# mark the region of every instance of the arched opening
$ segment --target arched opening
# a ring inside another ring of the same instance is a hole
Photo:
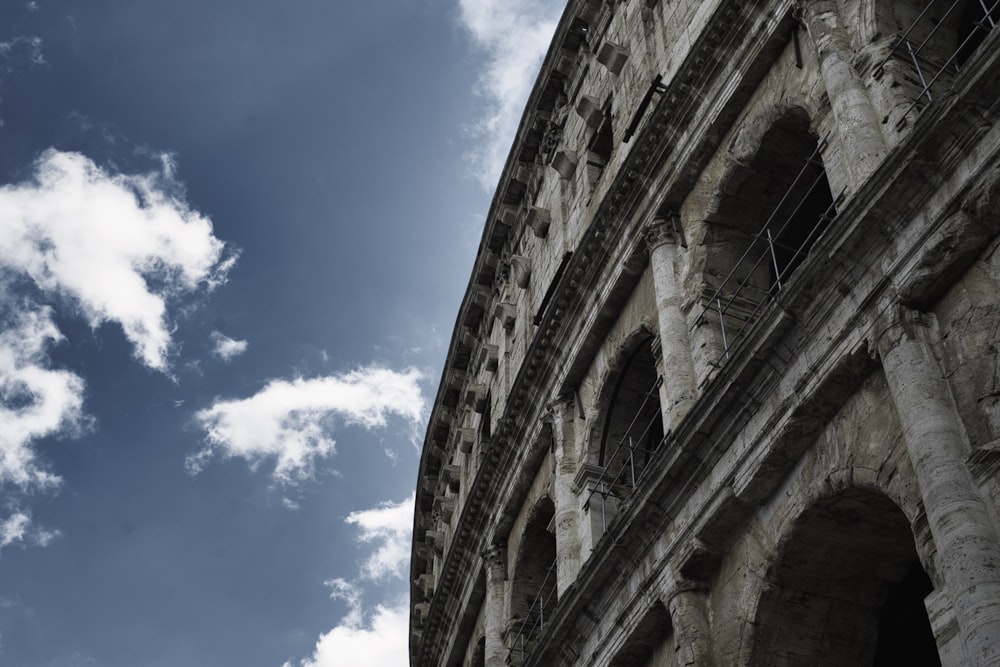
[[[991,30],[995,28],[1000,17],[1000,2],[996,0],[985,0],[981,2],[977,0],[967,0],[961,13],[958,28],[956,63],[960,68],[976,52]]]
[[[531,651],[538,636],[544,628],[557,602],[556,549],[555,535],[550,530],[554,516],[554,504],[550,498],[544,496],[531,510],[517,552],[512,578],[510,613],[511,622],[510,656],[517,661],[522,661]]]
[[[675,650],[670,618],[667,610],[661,602],[657,601],[648,611],[625,643],[610,661],[609,667],[664,667],[675,664],[674,657]]]
[[[891,67],[897,72],[892,78],[892,85],[901,87],[903,93],[910,101],[909,109],[923,107],[950,88],[955,75],[979,48],[1000,19],[1000,0],[898,0],[887,4],[877,12],[879,32],[895,36],[888,55],[876,68],[876,75],[880,76]]]
[[[776,667],[803,665],[822,667],[890,666],[939,667],[937,648],[923,600],[933,588],[919,561],[908,519],[891,500],[873,491],[850,489],[820,501],[805,511],[797,520],[776,564],[772,567],[756,613],[754,642],[750,665]]]
[[[765,304],[787,285],[835,214],[834,202],[821,157],[825,144],[812,133],[808,116],[801,108],[792,108],[779,117],[763,135],[758,149],[750,163],[735,170],[723,185],[724,194],[717,211],[711,220],[706,243],[711,245],[705,267],[709,282],[704,317],[714,319],[721,330],[723,353],[719,363],[728,358],[731,348],[745,335]]]
[[[605,469],[604,481],[607,487],[620,487],[625,495],[638,481],[664,436],[662,416],[659,398],[659,376],[651,348],[652,336],[643,336],[626,358],[624,366],[613,382],[602,432],[597,464]]]

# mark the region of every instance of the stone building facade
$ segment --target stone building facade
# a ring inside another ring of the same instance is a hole
[[[1000,665],[1000,194],[1000,34],[995,0],[570,0],[534,87],[491,207],[430,419],[418,480],[411,571],[411,666],[614,665]]]

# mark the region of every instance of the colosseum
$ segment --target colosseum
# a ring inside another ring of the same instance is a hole
[[[521,120],[487,218],[431,414],[419,470],[411,566],[411,666],[711,666],[1000,665],[1000,188],[1000,61],[999,0],[570,0],[558,26]]]

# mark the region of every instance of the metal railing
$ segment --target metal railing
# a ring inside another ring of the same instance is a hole
[[[557,602],[557,589],[556,582],[557,560],[553,560],[547,570],[538,592],[520,624],[509,653],[510,657],[516,656],[518,664],[522,664],[528,656],[532,642],[544,629],[547,616],[551,614]]]
[[[921,88],[899,120],[901,124],[915,107],[920,110],[934,99],[933,89],[943,77],[958,73],[961,67],[960,56],[996,27],[996,18],[1000,13],[1000,0],[989,3],[985,0],[967,0],[971,3],[977,3],[983,11],[983,16],[972,24],[971,29],[963,38],[960,31],[955,40],[961,39],[953,51],[942,60],[928,53],[935,38],[942,37],[942,32],[950,29],[956,25],[952,14],[966,6],[966,0],[951,0],[942,15],[930,17],[931,9],[944,5],[937,0],[930,0],[908,28],[897,37],[889,53],[874,69],[874,76],[879,77],[884,73],[885,67],[891,60],[900,56],[909,61],[919,81]],[[924,27],[929,28],[925,36],[917,41],[910,37]],[[958,15],[959,31],[962,17]]]
[[[589,511],[595,496],[601,496],[602,528],[607,529],[607,500],[612,497],[620,501],[628,496],[641,479],[649,458],[662,444],[664,437],[650,447],[646,445],[657,424],[662,418],[659,402],[659,388],[662,383],[662,377],[658,377],[651,388],[645,393],[642,401],[631,420],[623,436],[617,443],[615,448],[605,460],[601,473],[591,488],[583,507],[584,511]],[[642,467],[637,469],[636,454],[643,454],[646,460],[642,462]],[[654,403],[658,407],[654,410],[648,410]],[[644,420],[643,415],[648,412],[652,412]],[[620,465],[615,465],[620,457]]]
[[[720,328],[722,351],[712,364],[719,367],[728,361],[734,348],[745,338],[770,302],[774,300],[815,241],[836,215],[836,206],[843,194],[831,200],[828,206],[794,243],[786,240],[792,226],[801,224],[800,213],[818,187],[828,187],[820,155],[828,143],[826,136],[818,144],[759,231],[751,235],[749,244],[720,284],[706,299],[698,322],[717,320]],[[766,286],[754,280],[763,271],[774,272]],[[792,207],[788,214],[783,212]]]

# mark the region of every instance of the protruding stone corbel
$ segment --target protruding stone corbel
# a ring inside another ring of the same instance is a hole
[[[453,368],[448,370],[446,377],[446,383],[449,388],[459,390],[464,383],[467,375],[466,371]]]
[[[469,386],[466,391],[465,400],[466,405],[472,408],[475,413],[482,414],[485,408],[488,386],[478,383]]]
[[[577,58],[577,53],[564,50],[561,49],[553,69],[567,77],[571,75],[576,66]]]
[[[416,583],[417,587],[423,591],[426,598],[430,599],[433,595],[435,587],[435,578],[433,574],[429,573],[425,573],[418,577]]]
[[[547,236],[551,221],[551,216],[548,209],[533,206],[529,208],[527,216],[527,223],[533,231],[536,237],[543,238]]]
[[[563,180],[571,180],[576,172],[577,166],[577,158],[574,153],[567,151],[558,151],[555,155],[552,161],[552,166]]]
[[[598,129],[605,118],[599,100],[591,96],[581,95],[577,102],[575,109],[577,113],[584,121],[586,125],[592,129]]]
[[[510,260],[513,276],[516,284],[522,289],[526,289],[530,283],[531,269],[531,262],[528,257],[519,255],[513,255]]]
[[[628,51],[622,46],[606,40],[599,50],[597,56],[597,60],[616,76],[620,74],[628,58]]]
[[[453,497],[437,496],[434,501],[433,506],[434,510],[440,512],[442,519],[447,522],[451,520],[455,509],[455,500]]]
[[[457,430],[458,436],[458,448],[465,454],[471,453],[475,442],[475,429],[471,428],[462,428]]]
[[[485,309],[492,295],[492,290],[482,285],[475,285],[470,291],[470,299],[473,303],[482,308]]]
[[[413,606],[416,621],[421,628],[429,612],[430,607],[429,603],[423,602],[425,603],[419,603]]]
[[[446,483],[456,479],[459,479],[461,475],[461,466],[450,464],[446,464],[441,467],[440,478],[446,482]]]
[[[515,323],[516,319],[516,307],[512,304],[503,302],[499,302],[494,305],[493,318],[499,320],[505,329],[511,329]]]
[[[495,372],[498,367],[499,352],[497,344],[483,343],[480,347],[477,359],[479,365],[483,367],[488,372]]]

